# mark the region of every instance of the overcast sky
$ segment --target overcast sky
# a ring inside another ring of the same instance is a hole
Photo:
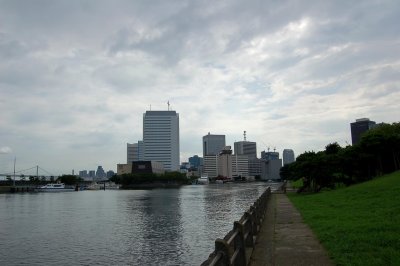
[[[180,139],[181,161],[187,161],[189,156],[202,153],[202,136],[208,133],[226,135],[227,145],[243,139],[243,131],[247,130],[247,140],[257,142],[258,153],[270,147],[280,152],[285,148],[294,149],[296,156],[306,151],[321,151],[328,143],[337,142],[343,146],[351,142],[350,123],[358,118],[367,117],[374,121],[392,123],[400,120],[400,0],[328,1],[265,0],[253,1],[131,1],[90,1],[0,0],[0,173],[11,172],[15,156],[17,171],[37,165],[55,175],[80,170],[95,170],[99,164],[106,170],[116,170],[116,163],[126,163],[126,144],[142,139],[142,114],[147,110],[167,110],[167,101],[180,114]]]

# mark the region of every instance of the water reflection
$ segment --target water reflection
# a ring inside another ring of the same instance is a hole
[[[214,239],[223,237],[232,228],[234,220],[238,220],[243,213],[266,188],[265,184],[246,184],[189,186],[178,189],[165,189],[122,191],[91,191],[74,193],[0,194],[0,236],[0,265],[115,265],[197,265],[206,259],[214,247]]]

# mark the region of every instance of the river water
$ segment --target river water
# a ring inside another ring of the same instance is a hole
[[[249,207],[267,187],[267,183],[243,183],[239,184],[185,186],[177,189],[86,191],[76,192],[0,194],[0,265],[200,265],[213,250],[215,239],[223,237],[233,226],[233,221],[238,220]]]

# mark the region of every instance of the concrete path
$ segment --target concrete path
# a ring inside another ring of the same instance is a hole
[[[300,214],[289,200],[285,194],[273,194],[268,208],[267,213],[257,239],[256,246],[251,256],[250,265],[255,266],[268,265],[287,266],[292,265],[306,266],[316,265],[314,266],[334,265],[324,249],[308,226],[304,224]]]

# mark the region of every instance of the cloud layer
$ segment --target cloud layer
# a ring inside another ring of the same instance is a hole
[[[220,1],[213,3],[205,1],[0,1],[0,147],[8,148],[8,155],[2,155],[0,173],[10,171],[9,156],[16,157],[21,169],[37,165],[55,174],[94,168],[101,164],[106,169],[116,169],[116,164],[126,162],[126,143],[142,139],[142,114],[149,109],[167,109],[167,100],[180,115],[182,162],[194,154],[201,154],[201,137],[207,133],[226,134],[228,145],[243,138],[242,131],[248,131],[248,140],[257,141],[259,152],[270,147],[294,149],[296,154],[309,150],[322,150],[326,144],[336,141],[342,146],[351,141],[349,123],[360,117],[368,117],[378,122],[394,122],[399,120],[400,80],[400,3],[396,1],[378,1],[368,0],[357,3],[349,1]]]

